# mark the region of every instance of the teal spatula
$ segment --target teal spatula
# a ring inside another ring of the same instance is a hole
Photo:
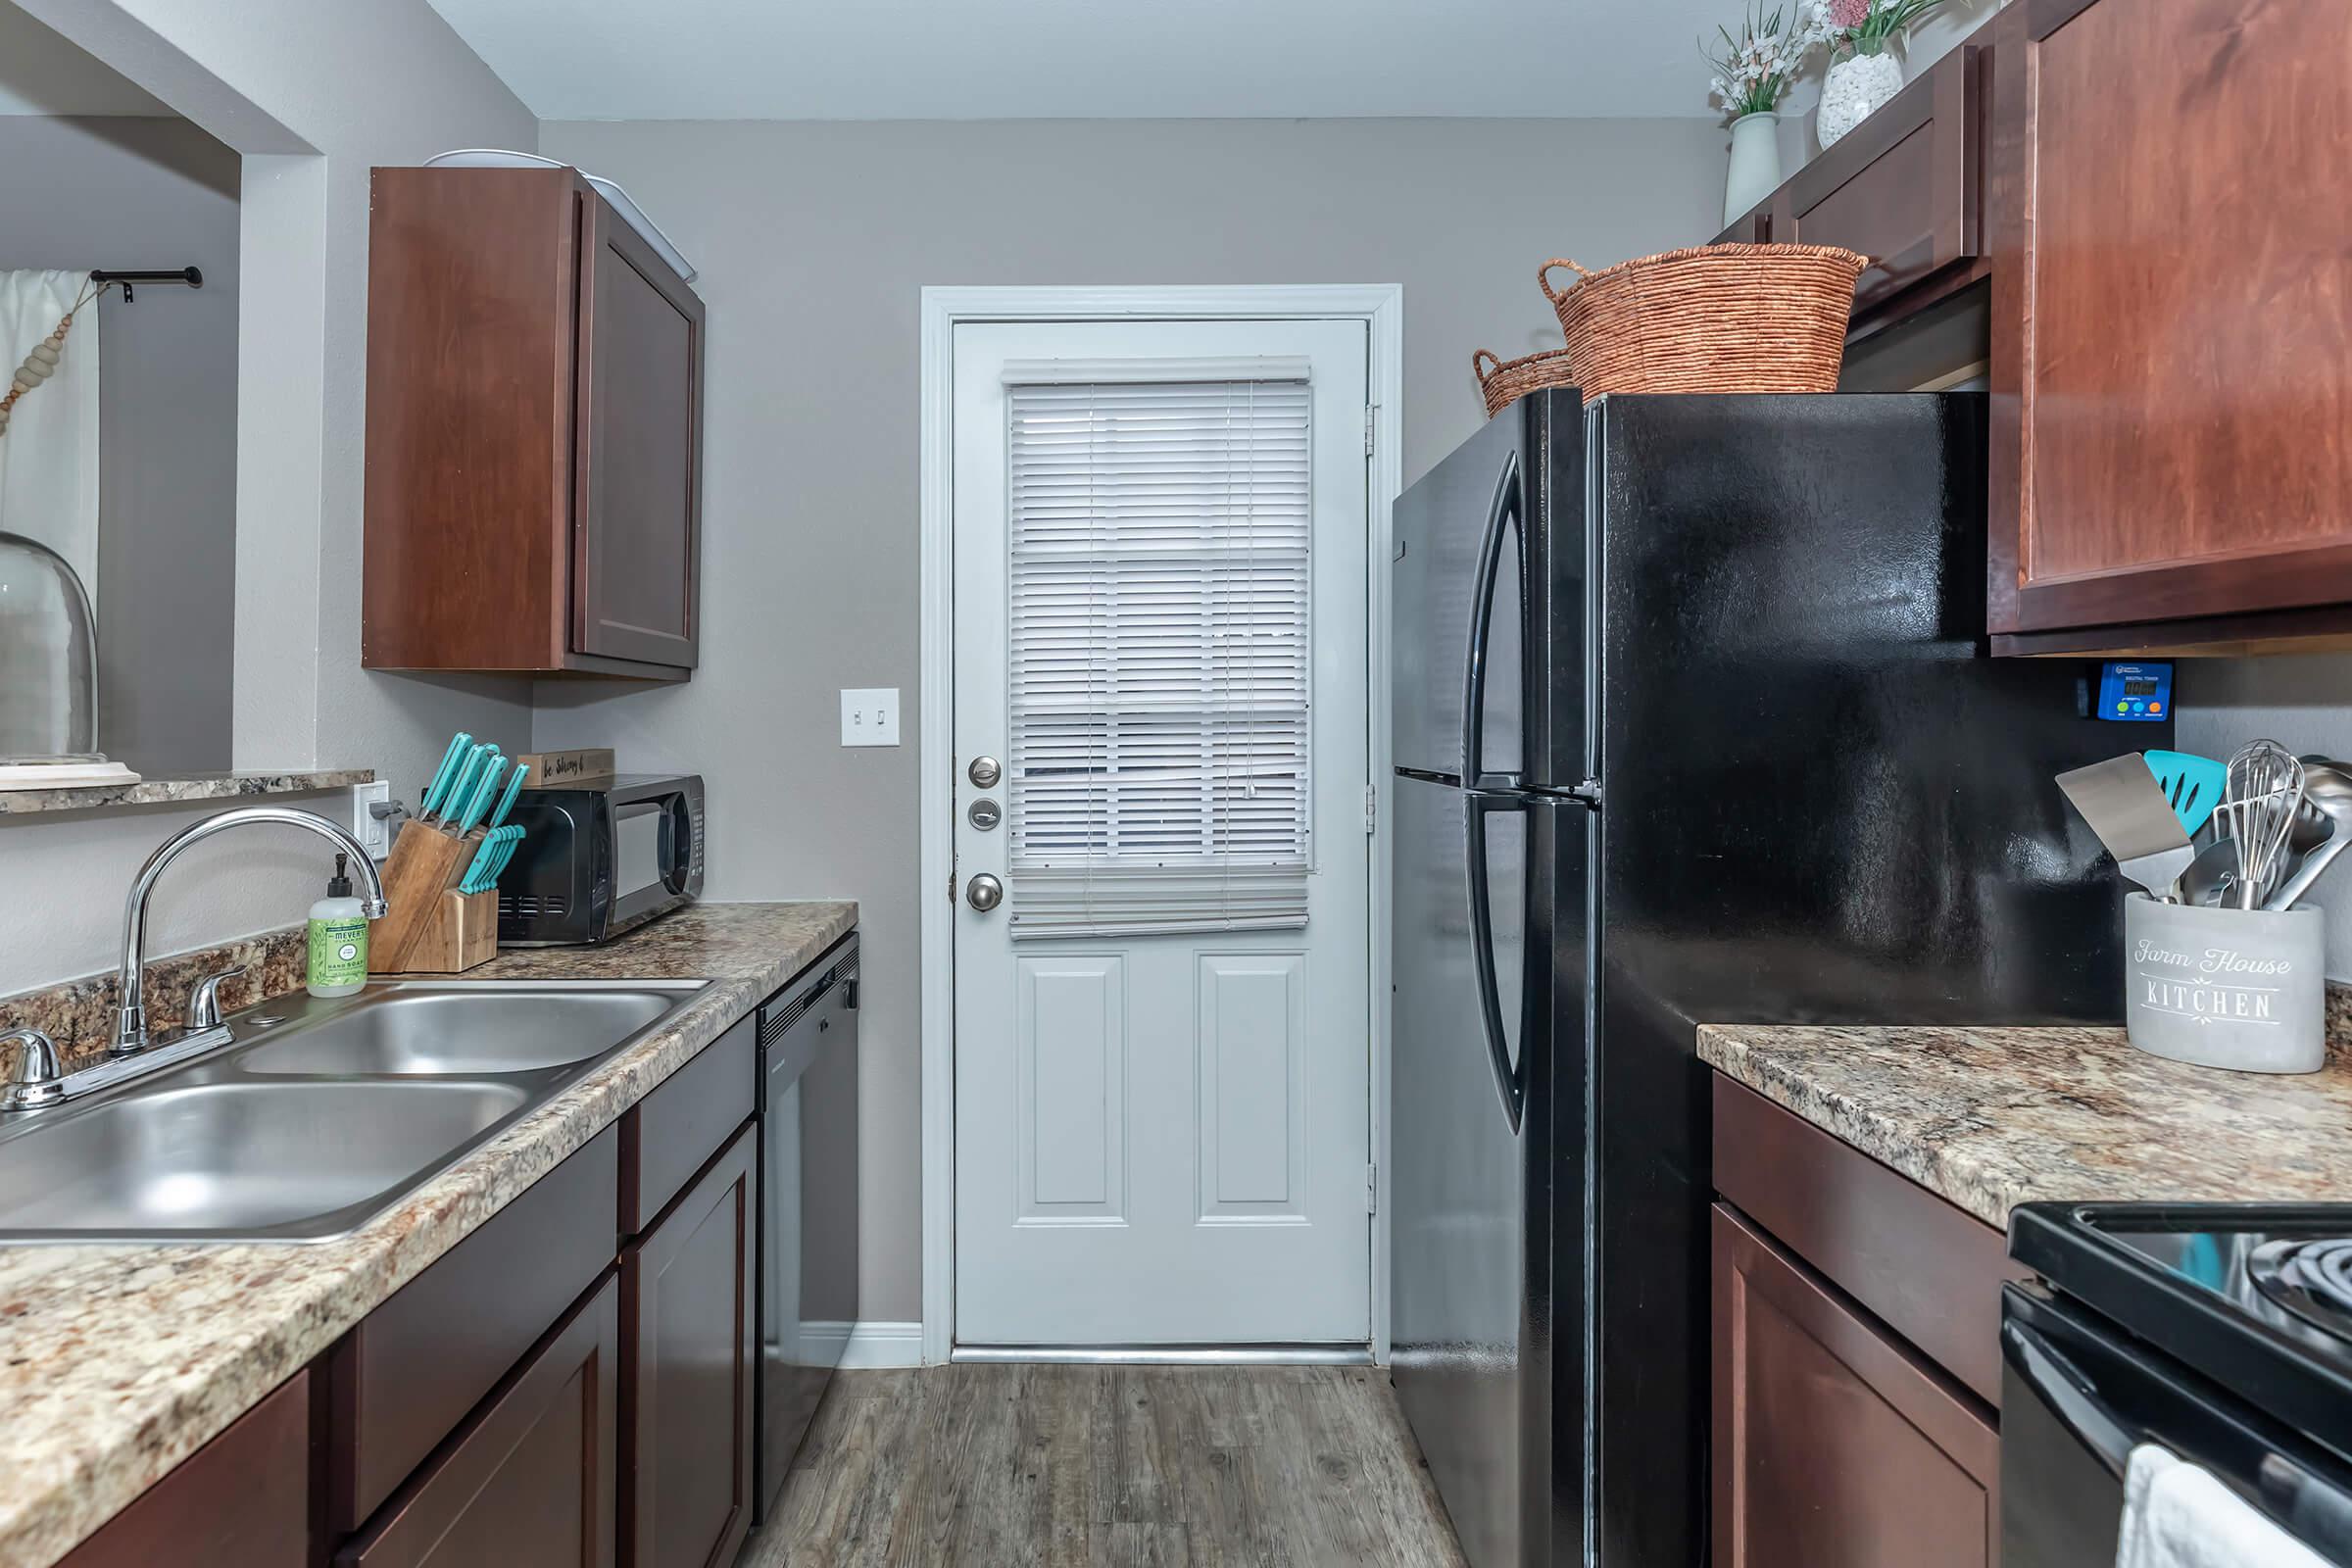
[[[2194,836],[2212,814],[2223,795],[2228,775],[2225,763],[2200,756],[2160,750],[2146,752],[2143,758],[2156,778],[2184,832]]]

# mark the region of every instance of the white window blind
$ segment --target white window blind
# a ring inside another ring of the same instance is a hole
[[[1165,379],[1047,380],[1009,386],[1009,852],[1011,934],[1017,939],[1297,927],[1305,924],[1309,866],[1310,402],[1302,368],[1291,377],[1194,374],[1164,362],[1153,367]]]

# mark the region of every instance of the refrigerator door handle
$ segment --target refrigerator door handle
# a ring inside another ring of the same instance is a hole
[[[1483,752],[1487,657],[1494,596],[1504,540],[1520,509],[1520,466],[1518,452],[1511,451],[1494,489],[1482,542],[1472,601],[1463,710],[1463,781],[1466,786],[1520,787],[1520,777],[1485,774]]]
[[[1488,815],[1501,811],[1524,812],[1528,803],[1515,797],[1466,794],[1467,855],[1472,945],[1478,982],[1481,1016],[1491,1070],[1509,1125],[1515,1137],[1520,1132],[1526,1092],[1523,1071],[1512,1064],[1501,1012],[1494,949],[1485,822]]]

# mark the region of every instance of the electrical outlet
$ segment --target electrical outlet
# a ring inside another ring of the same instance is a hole
[[[841,744],[846,747],[899,746],[899,690],[895,688],[841,689]]]
[[[382,860],[390,854],[391,819],[374,815],[369,807],[377,803],[389,804],[391,784],[386,779],[355,786],[353,792],[353,834],[373,859]]]

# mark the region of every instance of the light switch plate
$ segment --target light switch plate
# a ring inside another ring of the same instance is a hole
[[[900,744],[899,722],[900,695],[898,688],[872,688],[868,689],[841,689],[841,744],[846,747],[894,747]]]
[[[372,804],[389,802],[391,785],[387,779],[355,786],[353,793],[353,835],[373,859],[382,860],[389,855],[391,823],[388,819],[375,816],[370,809]]]

